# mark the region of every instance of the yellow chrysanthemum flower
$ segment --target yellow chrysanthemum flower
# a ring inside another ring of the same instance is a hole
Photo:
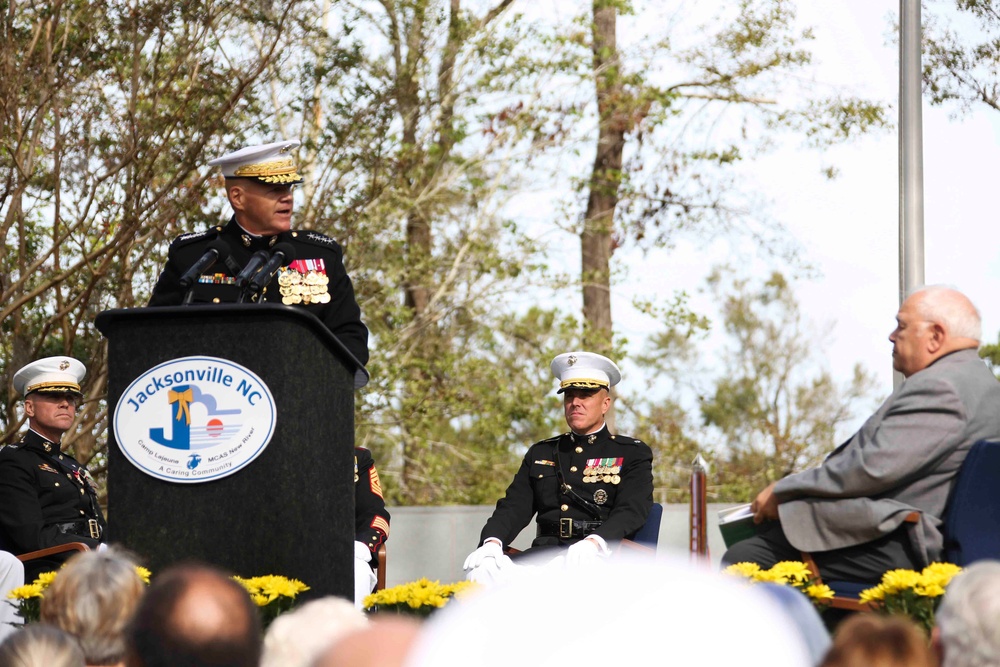
[[[881,582],[881,586],[886,594],[891,594],[915,588],[920,582],[920,573],[907,569],[897,569],[888,571],[884,574]]]
[[[135,570],[137,574],[144,583],[148,584],[150,583],[151,573],[147,568],[140,566],[135,566]]]
[[[919,586],[932,590],[936,590],[947,586],[954,577],[962,571],[962,567],[949,563],[939,563],[933,563],[924,568],[921,573]]]
[[[17,600],[25,600],[44,597],[43,592],[45,587],[37,583],[33,583],[31,584],[27,584],[12,590],[7,595],[8,599]]]
[[[813,584],[806,587],[804,591],[809,598],[813,600],[829,600],[834,598],[834,592],[830,587],[825,584]]]
[[[860,594],[859,597],[860,602],[866,603],[883,600],[885,595],[885,591],[880,584],[879,586],[863,590]]]
[[[762,570],[757,563],[747,562],[741,562],[730,565],[723,570],[724,573],[748,578],[752,578]]]
[[[799,583],[804,583],[810,580],[813,576],[811,571],[807,565],[800,561],[782,561],[773,566],[770,571],[776,579],[783,579],[787,581]]]
[[[50,571],[39,574],[33,583],[41,585],[43,588],[49,586],[53,582],[57,575],[57,571]]]
[[[945,591],[944,587],[937,583],[925,584],[921,583],[914,587],[914,592],[919,595],[930,598],[943,596]]]

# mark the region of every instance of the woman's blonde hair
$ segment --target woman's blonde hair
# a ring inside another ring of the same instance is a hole
[[[46,592],[41,604],[41,619],[67,632],[77,638],[82,648],[88,665],[113,665],[123,661],[126,648],[125,633],[146,587],[136,570],[135,561],[123,551],[112,548],[96,551],[85,552],[71,558],[61,570]]]

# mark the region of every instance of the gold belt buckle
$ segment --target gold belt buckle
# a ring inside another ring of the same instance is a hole
[[[88,519],[88,525],[90,533],[90,537],[94,539],[100,539],[100,531],[98,522],[94,519]]]
[[[573,535],[573,520],[570,518],[560,518],[559,523],[559,537],[562,539],[570,539]]]

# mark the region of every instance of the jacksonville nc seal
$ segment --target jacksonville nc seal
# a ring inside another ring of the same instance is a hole
[[[233,474],[250,463],[264,451],[274,432],[276,417],[275,403],[271,392],[259,377],[246,368],[225,359],[193,356],[172,360],[152,368],[133,381],[120,398],[114,414],[113,429],[118,446],[128,459],[143,472],[166,481],[192,483],[214,480]]]

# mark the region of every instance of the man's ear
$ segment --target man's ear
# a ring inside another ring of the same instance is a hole
[[[31,398],[26,398],[24,401],[24,407],[25,413],[27,417],[32,418],[35,413],[33,401]]]
[[[245,207],[245,190],[239,185],[233,185],[227,187],[227,194],[230,204],[234,210],[243,211]]]
[[[928,330],[927,345],[928,352],[933,354],[939,352],[944,345],[947,335],[943,326],[938,323],[931,323]]]

